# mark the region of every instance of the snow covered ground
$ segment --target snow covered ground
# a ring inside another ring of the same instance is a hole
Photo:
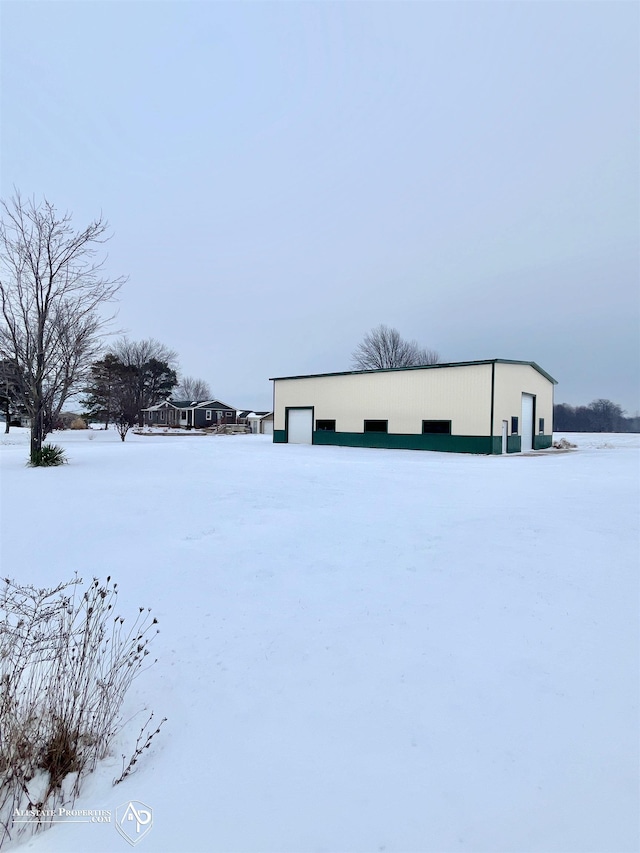
[[[638,699],[639,437],[635,435],[573,435],[577,451],[535,456],[481,457],[421,452],[275,445],[265,436],[155,438],[98,431],[56,433],[51,439],[66,448],[70,464],[55,469],[28,469],[26,432],[14,429],[0,444],[1,573],[33,585],[53,585],[77,572],[118,580],[122,610],[151,607],[162,629],[153,646],[159,662],[135,682],[124,710],[125,719],[146,707],[169,719],[131,778],[111,787],[144,719],[140,712],[127,725],[110,758],[87,781],[75,808],[113,810],[133,799],[153,809],[153,827],[135,849],[179,853],[387,853],[470,851],[617,853],[638,850]],[[66,823],[22,844],[20,850],[109,853],[131,849],[112,824]]]

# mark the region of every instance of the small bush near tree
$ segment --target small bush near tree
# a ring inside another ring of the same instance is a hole
[[[0,847],[8,839],[19,837],[27,827],[41,829],[49,821],[39,813],[73,803],[80,790],[82,779],[108,754],[113,738],[121,728],[120,708],[131,683],[149,665],[149,644],[157,632],[156,619],[142,606],[133,619],[126,619],[119,612],[117,585],[108,577],[104,583],[95,578],[84,591],[78,578],[48,590],[16,583],[7,578],[0,582]],[[138,737],[134,751],[120,778],[127,776],[162,725],[153,727],[151,715]],[[28,824],[14,824],[12,819],[17,810],[35,810],[36,822]]]
[[[131,425],[129,419],[125,415],[121,415],[116,421],[115,425],[118,432],[123,442],[125,441],[126,437]]]
[[[57,445],[45,444],[39,449],[34,450],[31,454],[29,465],[32,467],[49,467],[61,465],[66,463],[67,459],[63,449]]]

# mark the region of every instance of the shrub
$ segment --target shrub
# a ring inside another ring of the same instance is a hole
[[[123,443],[130,428],[130,423],[128,419],[124,414],[116,420],[115,425],[118,432],[120,436]]]
[[[77,417],[71,422],[70,427],[71,430],[85,430],[88,428],[87,423],[83,418]]]
[[[36,589],[5,578],[0,587],[0,845],[11,836],[11,819],[17,809],[54,809],[75,800],[82,780],[108,752],[112,740],[121,727],[120,708],[131,682],[147,667],[150,642],[157,633],[156,620],[142,607],[130,623],[117,612],[117,584],[94,579],[83,593],[78,578],[51,589]],[[159,728],[137,740],[135,751],[122,778],[130,773],[142,749],[146,749]],[[43,817],[38,823],[18,825],[16,835],[26,826],[40,828],[47,820]]]
[[[33,467],[48,467],[61,465],[66,463],[67,459],[63,449],[56,445],[45,444],[38,450],[31,454],[29,465]]]

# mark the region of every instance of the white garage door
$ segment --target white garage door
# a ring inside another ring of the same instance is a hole
[[[534,396],[530,394],[522,393],[522,417],[521,440],[521,448],[522,452],[531,451],[533,448],[533,428],[534,406]]]
[[[262,422],[263,434],[269,435],[273,435],[273,419],[269,419]]]
[[[288,414],[288,430],[287,437],[288,443],[308,444],[312,444],[313,411],[311,407],[301,409],[289,409]]]

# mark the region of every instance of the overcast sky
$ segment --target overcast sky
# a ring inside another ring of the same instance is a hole
[[[0,194],[44,195],[82,226],[102,211],[112,226],[107,271],[130,276],[120,295],[118,324],[134,340],[153,337],[178,351],[182,373],[207,379],[217,397],[236,407],[270,408],[270,376],[349,370],[353,348],[368,330],[382,322],[440,353],[442,362],[500,357],[535,361],[557,379],[556,401],[578,405],[602,396],[620,403],[630,414],[640,409],[639,184],[639,8],[635,2],[198,2],[5,2],[1,2],[1,85]]]

